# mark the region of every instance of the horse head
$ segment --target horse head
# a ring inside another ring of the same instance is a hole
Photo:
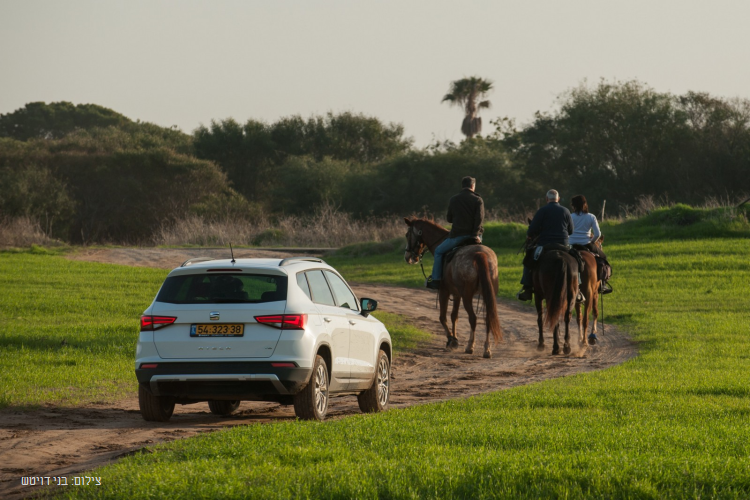
[[[407,242],[404,255],[405,261],[409,264],[415,264],[419,262],[427,248],[423,238],[423,232],[419,225],[419,219],[405,218],[403,219],[409,228],[406,234],[406,238]]]

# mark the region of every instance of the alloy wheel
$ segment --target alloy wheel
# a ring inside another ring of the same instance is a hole
[[[389,368],[387,358],[382,357],[378,365],[377,383],[378,391],[378,400],[381,406],[385,406],[387,404],[389,395]]]
[[[315,406],[318,413],[324,415],[327,409],[328,396],[327,375],[325,367],[321,365],[319,365],[316,372],[315,381]]]

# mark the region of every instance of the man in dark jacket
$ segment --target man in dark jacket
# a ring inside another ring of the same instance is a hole
[[[527,231],[527,240],[537,238],[535,246],[542,246],[552,243],[556,243],[569,246],[569,236],[573,233],[574,227],[569,210],[559,204],[559,194],[556,190],[552,189],[546,193],[547,204],[539,209],[532,220]],[[531,271],[528,267],[524,266],[521,283],[524,287],[517,295],[518,300],[527,301],[532,299],[533,287]]]
[[[445,254],[463,242],[469,239],[481,238],[483,232],[484,206],[481,196],[475,193],[476,179],[468,176],[462,179],[462,191],[452,197],[449,202],[447,221],[452,224],[452,228],[447,238],[436,249],[434,255],[434,261],[432,273],[426,283],[426,287],[435,290],[439,289],[442,276],[442,262]]]

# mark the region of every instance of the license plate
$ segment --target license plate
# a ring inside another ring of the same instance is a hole
[[[244,333],[244,324],[193,324],[191,326],[190,337],[241,337]]]

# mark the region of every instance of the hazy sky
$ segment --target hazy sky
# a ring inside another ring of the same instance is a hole
[[[461,111],[440,102],[451,80],[476,75],[495,81],[491,109],[483,112],[487,132],[490,118],[506,115],[526,124],[537,110],[552,110],[556,96],[586,79],[593,84],[600,79],[641,80],[657,90],[679,93],[695,89],[726,97],[750,97],[750,1],[528,1],[317,1],[313,0],[223,1],[68,1],[0,0],[0,113],[9,113],[31,101],[93,103],[109,107],[131,118],[167,126],[176,125],[187,132],[214,119],[233,117],[242,123],[250,118],[272,121],[286,115],[354,111],[401,123],[420,146],[428,144],[432,138],[460,140]]]

